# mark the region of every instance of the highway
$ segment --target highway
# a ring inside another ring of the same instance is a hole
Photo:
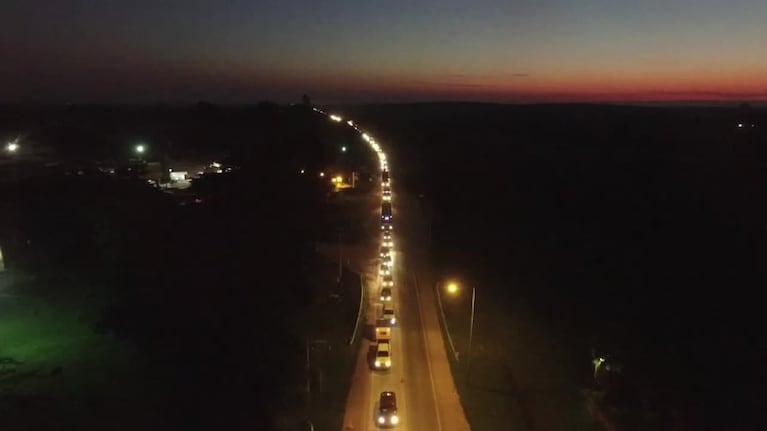
[[[396,169],[391,178],[393,217],[393,270],[394,284],[392,301],[398,321],[392,332],[391,348],[392,365],[389,371],[371,371],[369,348],[375,344],[370,341],[381,306],[379,299],[380,279],[377,271],[381,260],[369,258],[364,275],[368,301],[364,327],[360,328],[363,339],[347,402],[342,430],[379,430],[377,420],[377,405],[380,393],[384,391],[395,391],[397,399],[399,421],[395,430],[461,431],[470,430],[456,391],[438,321],[433,279],[429,269],[427,228],[416,198],[396,189]],[[390,169],[386,155],[373,138],[354,126],[382,159],[382,168]],[[382,196],[379,188],[376,208],[368,215],[380,221],[380,204]],[[377,256],[381,238],[379,232],[375,248],[368,255]],[[340,116],[330,115],[331,120],[341,122]]]

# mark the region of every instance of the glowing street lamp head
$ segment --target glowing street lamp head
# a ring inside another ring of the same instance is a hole
[[[347,147],[346,146],[342,146],[341,149],[342,152],[346,152],[347,151]]]
[[[146,149],[145,145],[141,144],[139,144],[135,146],[135,152],[139,154],[141,154],[145,153]]]
[[[455,283],[450,283],[447,285],[447,289],[448,293],[453,294],[457,294],[459,289],[457,284]]]
[[[324,177],[325,176],[324,172],[320,172],[319,175],[320,177]]]
[[[14,153],[19,149],[19,145],[15,141],[7,144],[6,148],[8,152],[13,153]]]

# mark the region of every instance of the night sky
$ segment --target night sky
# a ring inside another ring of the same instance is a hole
[[[3,0],[0,4],[0,101],[119,102],[187,102],[205,99],[216,102],[251,102],[268,98],[280,102],[298,101],[304,91],[320,102],[373,102],[435,100],[466,100],[511,102],[562,101],[744,100],[767,100],[767,1],[763,0],[359,0],[39,0]]]

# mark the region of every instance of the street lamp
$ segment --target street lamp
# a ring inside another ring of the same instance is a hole
[[[12,154],[17,152],[18,151],[20,147],[19,143],[20,137],[16,137],[15,139],[8,141],[5,148],[7,152]]]
[[[139,155],[143,155],[146,151],[146,146],[143,144],[137,144],[134,148],[135,152]]]
[[[467,361],[467,382],[470,378],[471,364],[471,357],[472,349],[473,333],[475,313],[476,295],[476,289],[472,287],[470,322],[468,346]],[[447,292],[451,295],[455,296],[455,295],[459,294],[460,290],[458,283],[449,283],[446,287]]]
[[[458,288],[457,284],[453,283],[449,283],[451,284],[448,284],[447,289],[448,293],[452,294],[456,294],[458,290]]]
[[[347,151],[347,147],[346,146],[342,146],[341,149],[342,152],[346,152]]]

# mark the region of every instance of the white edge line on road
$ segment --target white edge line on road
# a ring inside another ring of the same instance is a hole
[[[436,391],[431,363],[428,340],[424,323],[424,320],[418,285],[416,274],[413,272],[414,289],[415,289],[419,313],[419,318],[421,326],[421,331],[424,341],[424,346],[427,358],[427,366],[429,373],[431,388],[435,410],[438,430],[442,430],[440,411],[436,394]]]
[[[360,300],[357,317],[353,332],[349,341],[349,345],[353,344],[357,333],[360,321],[362,309],[363,309],[363,303],[365,295],[364,294],[364,279],[363,281],[364,275],[359,273],[360,283]]]

